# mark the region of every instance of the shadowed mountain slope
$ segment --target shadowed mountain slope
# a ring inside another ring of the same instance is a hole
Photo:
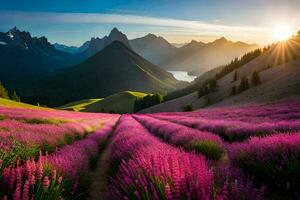
[[[177,50],[177,48],[172,45],[166,40],[163,37],[157,36],[153,34],[149,34],[143,37],[134,39],[129,41],[130,45],[134,51],[156,65],[162,65],[168,61],[172,59],[172,58],[175,54]]]
[[[79,64],[50,79],[44,84],[40,88],[38,92],[40,94],[37,100],[48,105],[60,105],[65,103],[83,99],[90,99],[108,96],[118,92],[129,90],[154,93],[159,93],[164,94],[169,91],[174,90],[179,82],[171,74],[152,64],[134,52],[120,41],[115,41],[109,45],[95,55],[91,57]]]
[[[31,82],[39,77],[47,76],[58,72],[79,62],[80,62],[81,57],[72,55],[58,50],[48,42],[47,38],[43,37],[38,38],[36,37],[32,37],[29,32],[21,31],[14,27],[14,28],[5,33],[0,33],[0,79],[9,89],[13,89],[18,92],[28,84],[34,84]]]

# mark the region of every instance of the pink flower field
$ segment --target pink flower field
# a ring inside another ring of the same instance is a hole
[[[103,191],[98,199],[161,199],[165,200],[178,199],[186,200],[191,199],[223,200],[296,199],[300,198],[300,104],[295,102],[288,104],[284,103],[246,106],[235,108],[209,108],[193,112],[121,115],[113,114],[98,114],[63,111],[48,109],[31,109],[7,107],[0,107],[0,199],[87,199],[95,192],[94,182],[100,181],[106,183],[98,189]],[[96,171],[101,171],[102,176],[90,177]]]

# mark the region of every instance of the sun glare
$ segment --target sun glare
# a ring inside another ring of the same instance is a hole
[[[278,41],[282,41],[286,40],[292,36],[293,34],[293,32],[290,26],[286,25],[277,25],[277,26],[273,28],[273,39]]]

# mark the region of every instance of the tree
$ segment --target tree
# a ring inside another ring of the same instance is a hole
[[[208,83],[209,92],[212,92],[216,90],[217,86],[217,82],[216,78],[213,78],[209,80]]]
[[[207,85],[203,85],[198,91],[198,98],[200,98],[205,95],[209,93],[209,89]]]
[[[0,81],[0,96],[1,98],[10,99],[9,96],[8,92],[2,84]]]
[[[231,95],[235,95],[237,93],[236,88],[236,86],[233,86],[231,90]]]
[[[21,100],[19,96],[17,95],[15,91],[14,91],[12,95],[11,94],[11,98],[13,101],[20,102],[21,102]]]
[[[261,84],[260,75],[259,77],[259,72],[255,71],[252,73],[252,79],[251,80],[253,85],[255,86]]]
[[[233,77],[233,82],[237,81],[237,78],[238,74],[236,69]]]
[[[183,111],[186,112],[193,111],[193,109],[192,105],[186,105],[183,107]]]
[[[239,92],[242,92],[248,89],[249,88],[249,84],[248,79],[247,77],[243,77],[241,80],[239,88]]]

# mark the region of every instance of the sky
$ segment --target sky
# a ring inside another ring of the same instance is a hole
[[[209,42],[223,36],[233,41],[241,41],[265,45],[274,41],[274,27],[281,25],[289,27],[295,32],[300,28],[300,0],[294,0],[194,0],[83,0],[0,0],[0,31],[5,32],[16,25],[19,29],[28,31],[34,36],[46,36],[52,43],[56,42],[64,44],[78,46],[92,37],[102,37],[108,34],[113,27],[116,27],[128,36],[129,39],[140,37],[150,33],[162,36],[172,43],[185,43],[194,39],[198,41]]]

